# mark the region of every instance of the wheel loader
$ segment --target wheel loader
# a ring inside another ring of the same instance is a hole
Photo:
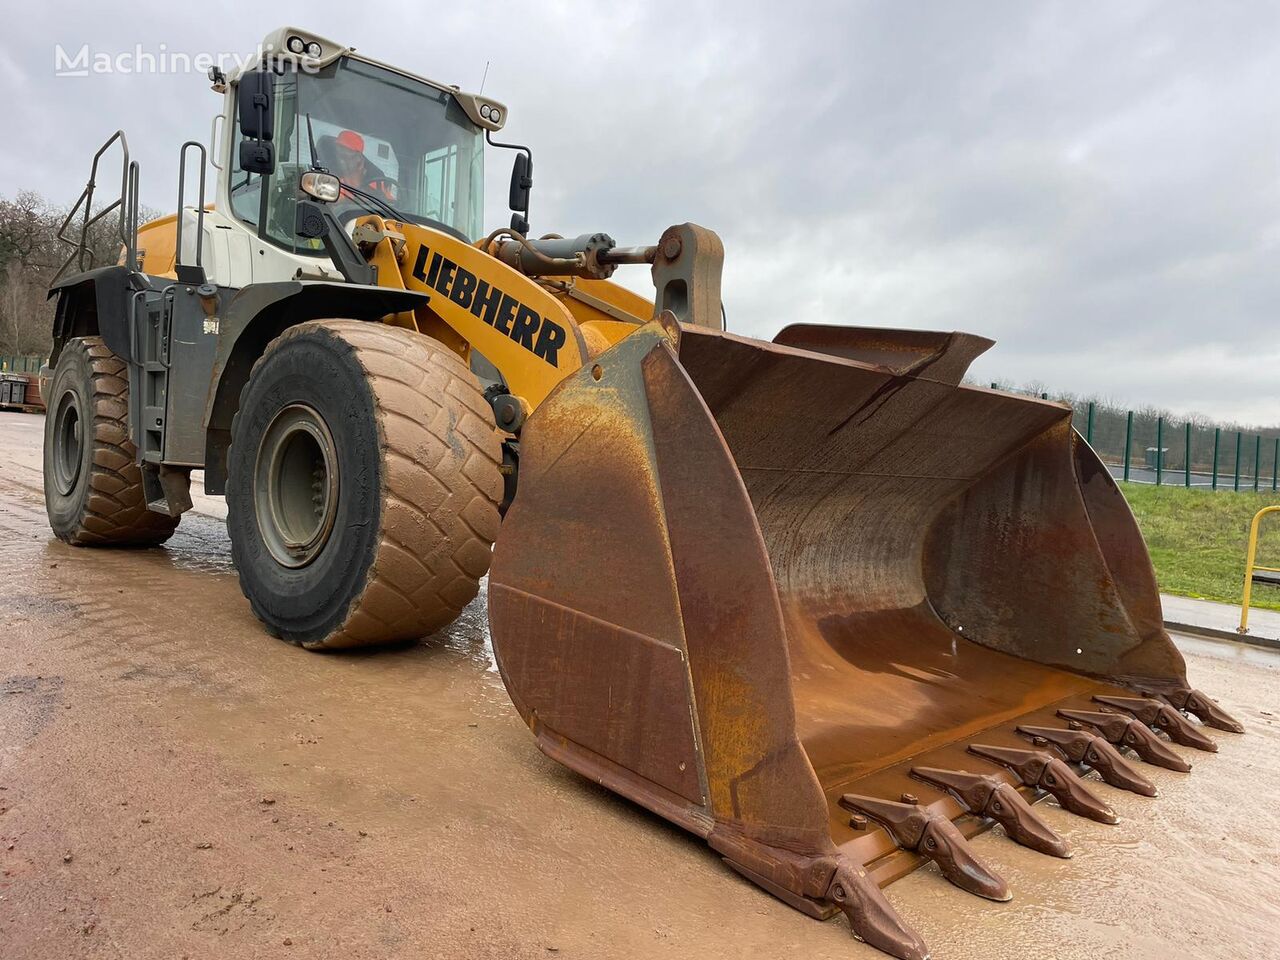
[[[475,596],[486,575],[494,657],[511,698],[544,753],[702,838],[740,875],[811,918],[846,916],[853,935],[901,959],[929,954],[881,888],[925,863],[977,897],[1008,900],[1009,885],[971,850],[968,838],[999,823],[1010,840],[1059,858],[1071,849],[1031,804],[1043,799],[1104,825],[1117,821],[1103,787],[1155,794],[1137,762],[1189,771],[1185,750],[1217,750],[1206,728],[1243,732],[1237,721],[1188,683],[1183,660],[1165,632],[1152,564],[1123,496],[1062,405],[965,384],[967,366],[993,343],[973,334],[790,323],[770,343],[726,332],[720,287],[723,247],[713,231],[688,223],[668,227],[651,245],[621,247],[607,234],[531,236],[532,152],[494,139],[508,119],[505,104],[386,65],[303,29],[271,33],[251,64],[209,76],[222,101],[208,144],[183,144],[176,213],[138,227],[138,167],[119,132],[95,156],[89,183],[61,232],[74,248],[50,291],[58,300],[47,389],[44,485],[52,532],[75,546],[155,546],[171,536],[190,502],[191,471],[202,470],[205,492],[226,495],[233,559],[245,597],[270,634],[313,651],[410,641],[449,624]],[[514,150],[511,227],[485,232],[481,223],[484,146]],[[119,224],[120,262],[96,265],[85,235],[104,216]],[[652,302],[610,281],[628,264],[651,270]],[[119,155],[120,195],[103,204],[99,165]],[[215,197],[205,202],[205,158],[217,171]],[[194,203],[186,184],[192,154],[200,167]]]

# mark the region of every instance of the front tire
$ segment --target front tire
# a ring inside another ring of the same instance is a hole
[[[180,519],[147,510],[141,472],[128,431],[128,374],[125,362],[110,351],[98,336],[70,339],[62,348],[47,391],[43,457],[43,482],[47,514],[55,536],[75,546],[150,546],[165,542],[173,533]]]
[[[487,404],[473,375],[453,352],[422,334],[376,323],[326,319],[293,326],[271,343],[252,371],[233,425],[227,477],[228,529],[241,586],[256,615],[280,638],[310,648],[344,648],[400,642],[418,638],[452,622],[475,596],[489,566],[503,489],[500,446]]]

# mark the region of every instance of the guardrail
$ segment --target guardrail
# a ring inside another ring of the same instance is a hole
[[[138,225],[138,193],[139,167],[137,161],[131,161],[126,138],[122,130],[118,130],[94,153],[88,183],[57,231],[57,239],[73,248],[65,261],[50,282],[51,289],[74,264],[77,273],[95,267],[95,255],[89,243],[89,232],[94,225],[115,211],[119,211],[116,234],[125,252],[125,263],[132,265],[136,263],[136,241]],[[95,213],[93,209],[94,194],[97,187],[99,162],[115,143],[119,145],[121,164],[120,194]],[[73,227],[73,221],[80,220],[78,227]]]

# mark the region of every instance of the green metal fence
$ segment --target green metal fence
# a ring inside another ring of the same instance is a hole
[[[1136,418],[1133,411],[1126,412],[1123,436],[1109,436],[1099,428],[1096,404],[1087,404],[1083,416],[1077,411],[1076,426],[1105,461],[1118,469],[1118,476],[1129,481],[1231,490],[1277,490],[1280,486],[1280,436],[1274,431],[1260,432],[1226,428],[1216,425],[1176,420],[1159,415],[1153,418]],[[1089,408],[1094,410],[1094,429],[1089,428]]]
[[[1123,410],[1110,404],[1064,398],[1074,408],[1073,424],[1117,477],[1126,481],[1233,491],[1277,491],[1280,487],[1280,427],[1253,430],[1212,423],[1198,417],[1178,418],[1158,410]],[[992,389],[1010,389],[993,382]],[[1042,399],[1050,399],[1049,395],[1041,392]]]

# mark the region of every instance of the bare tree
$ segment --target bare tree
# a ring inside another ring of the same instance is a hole
[[[0,197],[0,355],[46,355],[50,349],[54,304],[47,296],[49,283],[75,247],[58,240],[58,231],[69,211],[52,204],[35,192],[22,190],[11,200]],[[99,266],[117,263],[121,255],[120,220],[114,210],[89,228],[85,243],[92,255],[84,262]],[[159,215],[157,211],[145,209],[140,212],[140,222],[145,223]],[[68,228],[68,236],[79,237],[81,223],[78,218]]]

